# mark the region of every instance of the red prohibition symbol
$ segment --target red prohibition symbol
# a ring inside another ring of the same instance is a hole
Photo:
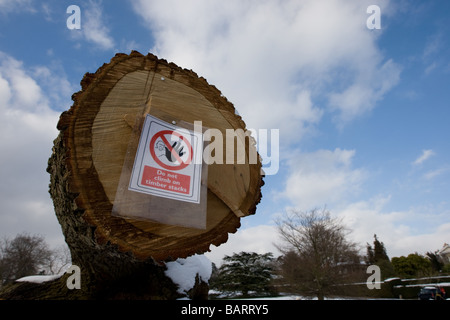
[[[177,171],[185,168],[192,162],[193,154],[193,150],[192,146],[188,140],[182,135],[177,132],[169,130],[164,130],[155,134],[152,138],[150,142],[150,152],[152,157],[158,165],[165,169],[169,170],[173,170]],[[165,149],[174,160],[175,158],[175,165],[171,166],[161,161],[155,152],[155,144],[159,137],[164,144]],[[179,138],[180,140],[184,142],[187,147],[188,157],[186,161],[183,161],[178,151],[172,144],[167,140],[166,135],[174,136]]]

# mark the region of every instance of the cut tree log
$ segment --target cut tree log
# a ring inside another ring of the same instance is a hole
[[[225,135],[227,129],[246,131],[245,124],[232,105],[217,89],[192,71],[186,70],[150,54],[146,56],[134,51],[130,55],[119,54],[93,74],[87,73],[81,82],[82,90],[72,96],[73,106],[61,115],[57,128],[61,131],[55,142],[47,170],[51,174],[50,193],[54,203],[55,211],[71,253],[73,263],[81,268],[85,283],[89,284],[89,297],[95,297],[96,293],[105,291],[108,286],[152,271],[156,275],[155,266],[162,265],[167,261],[209,251],[211,245],[217,246],[227,241],[229,233],[235,233],[240,226],[240,218],[254,213],[261,198],[263,177],[259,155],[255,164],[250,162],[250,153],[257,149],[252,139],[240,138],[246,149],[245,163],[220,164],[216,163],[208,166],[207,194],[206,215],[206,229],[166,224],[149,220],[119,217],[112,214],[120,178],[126,168],[126,155],[129,150],[136,119],[143,119],[147,113],[168,122],[187,122],[202,121],[203,127],[218,129]],[[175,295],[150,292],[148,296],[172,297]],[[164,283],[159,275],[145,283]],[[231,151],[224,148],[224,156]]]

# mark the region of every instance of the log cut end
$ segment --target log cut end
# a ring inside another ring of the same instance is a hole
[[[181,121],[192,124],[196,121],[202,121],[203,127],[217,129],[224,133],[229,129],[246,131],[245,123],[235,112],[233,105],[213,86],[193,72],[184,69],[150,54],[146,56],[134,51],[129,55],[119,54],[92,74],[87,73],[81,82],[82,90],[73,95],[73,106],[61,115],[58,127],[60,134],[54,142],[53,152],[47,170],[51,175],[50,192],[58,219],[72,254],[73,263],[94,269],[96,274],[106,278],[126,272],[146,261],[166,261],[208,251],[211,244],[218,246],[227,241],[229,233],[235,233],[240,226],[241,217],[254,214],[261,197],[263,180],[259,155],[255,164],[249,161],[251,152],[257,153],[252,139],[236,137],[246,146],[245,164],[212,164],[208,166],[206,217],[206,227],[202,229],[166,224],[150,220],[119,217],[112,214],[120,179],[126,165],[126,155],[133,137],[134,121],[150,114],[165,121]]]

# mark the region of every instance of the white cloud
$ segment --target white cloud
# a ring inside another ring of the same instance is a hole
[[[315,152],[294,154],[288,162],[289,168],[288,176],[285,187],[280,196],[287,197],[294,206],[301,210],[308,210],[319,207],[325,206],[334,205],[348,199],[351,194],[357,193],[367,173],[362,169],[356,169],[352,168],[352,160],[355,154],[355,150],[347,150],[335,149],[334,151],[326,150],[320,150]]]
[[[55,230],[59,230],[48,191],[49,176],[46,172],[48,158],[51,154],[52,142],[57,136],[56,124],[60,115],[50,107],[53,100],[47,96],[28,68],[24,67],[22,63],[12,57],[0,52],[0,137],[0,148],[1,152],[0,163],[0,213],[1,217],[0,234],[12,236],[23,231],[44,234],[51,233],[55,236]],[[61,79],[57,74],[51,74],[52,78]]]
[[[211,1],[201,0],[190,2],[172,0],[161,2],[140,0],[133,2],[135,12],[142,17],[152,31],[157,45],[150,49],[155,53],[186,68],[194,70],[220,89],[237,108],[250,128],[279,128],[288,133],[296,132],[298,137],[321,120],[325,110],[338,113],[339,122],[349,121],[371,110],[399,80],[399,67],[391,60],[386,61],[376,46],[377,36],[366,28],[367,8],[372,2],[339,0],[329,1],[249,1]],[[387,12],[389,1],[382,1],[383,12]]]
[[[99,48],[106,50],[114,48],[115,43],[113,38],[110,34],[110,31],[107,24],[104,20],[102,2],[100,1],[89,0],[81,9],[81,30],[74,30],[70,31],[70,35],[75,39],[79,40],[81,39],[94,44]]]
[[[427,67],[426,67],[424,72],[425,72],[426,75],[428,75],[439,66],[436,64],[438,63],[434,62],[432,63]]]
[[[423,150],[421,155],[412,163],[415,165],[419,165],[423,163],[424,161],[428,160],[431,156],[435,155],[435,152],[433,150],[429,149],[427,150]]]
[[[426,45],[423,52],[423,59],[428,59],[429,57],[434,55],[439,52],[442,48],[442,43],[444,42],[442,38],[442,34],[441,33],[437,33],[437,34],[432,35]]]
[[[102,7],[100,2],[89,1],[89,5],[84,11],[84,23],[82,27],[83,32],[86,40],[94,43],[105,49],[110,49],[114,46],[114,42],[113,38],[109,34],[109,30],[104,21],[102,15]]]
[[[31,12],[35,11],[32,6],[33,0],[0,0],[0,13],[6,13],[14,11],[23,10]]]
[[[383,213],[384,206],[390,201],[390,197],[376,197],[367,201],[363,201],[347,204],[344,208],[339,210],[336,215],[342,218],[345,224],[352,232],[351,237],[359,244],[363,247],[367,242],[372,243],[374,233],[388,246],[388,250],[392,249],[392,245],[396,243],[395,239],[402,239],[409,233],[409,227],[399,224],[408,214],[404,212],[397,212]]]
[[[424,178],[427,180],[431,180],[437,177],[445,174],[449,172],[450,172],[450,168],[448,167],[443,167],[438,169],[430,171],[424,174]]]
[[[69,82],[63,68],[59,62],[53,62],[48,66],[37,66],[30,68],[30,76],[38,82],[41,90],[45,91],[45,95],[51,102],[53,109],[66,110],[72,105],[71,95],[79,90],[79,84],[75,85]]]
[[[429,36],[425,45],[421,59],[424,66],[424,74],[429,75],[435,70],[445,70],[448,65],[447,59],[442,59],[441,56],[443,57],[447,55],[445,54],[446,48],[445,49],[446,40],[446,35],[439,27],[439,30]]]
[[[376,234],[379,239],[384,242],[387,252],[390,257],[405,255],[415,252],[423,254],[429,251],[434,251],[440,248],[444,242],[448,242],[450,223],[443,220],[434,218],[436,208],[427,209],[421,208],[413,208],[403,211],[392,211],[384,209],[391,200],[391,197],[375,197],[367,201],[362,201],[349,204],[343,208],[335,212],[337,216],[343,219],[344,224],[352,231],[351,236],[354,241],[361,246],[361,253],[365,254],[365,243],[373,243],[373,235]],[[449,212],[441,214],[445,217]]]
[[[342,92],[338,93],[332,93],[330,96],[330,104],[331,108],[340,111],[338,118],[340,126],[341,126],[361,115],[371,111],[387,92],[393,88],[400,81],[400,68],[391,59],[380,67],[378,63],[372,64],[369,62],[363,76],[359,78],[350,86]],[[370,78],[366,78],[369,74]]]
[[[259,226],[248,228],[242,228],[234,234],[229,234],[229,238],[227,242],[217,247],[212,245],[210,248],[211,252],[204,253],[206,257],[219,266],[224,256],[227,255],[231,256],[234,253],[240,253],[241,251],[248,252],[255,252],[261,254],[271,252],[277,257],[280,253],[274,244],[280,243],[278,232],[275,226],[267,225],[259,225]]]

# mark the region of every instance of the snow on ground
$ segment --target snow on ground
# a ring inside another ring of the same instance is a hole
[[[208,283],[210,277],[212,272],[212,264],[210,260],[205,256],[196,254],[185,259],[178,259],[175,261],[166,263],[167,270],[165,272],[166,276],[172,279],[173,282],[179,286],[178,291],[181,294],[187,293],[190,289],[194,288],[196,275],[198,274],[201,280]]]
[[[422,287],[429,286],[433,287],[437,286],[446,287],[450,287],[450,282],[443,282],[441,283],[428,283],[416,284],[412,284],[404,285],[404,287]],[[395,287],[399,287],[401,286],[397,286]]]
[[[25,282],[38,283],[42,283],[50,281],[55,280],[61,277],[63,275],[35,275],[33,276],[29,276],[18,279],[16,282]]]

